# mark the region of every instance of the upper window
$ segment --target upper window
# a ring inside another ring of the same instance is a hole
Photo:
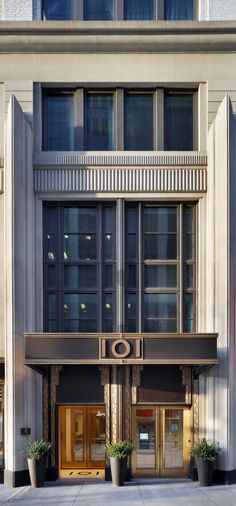
[[[87,93],[85,96],[85,150],[114,150],[114,104],[113,95],[108,93],[107,94],[95,93]]]
[[[43,104],[43,149],[55,151],[60,150],[74,150],[74,123],[73,118],[74,114],[73,110],[74,106],[73,94],[68,93],[68,94],[62,92],[60,93],[49,93],[45,94]]]
[[[43,18],[49,20],[67,20],[71,19],[92,20],[102,20],[106,21],[113,20],[159,20],[190,20],[195,18],[195,4],[196,0],[44,0],[43,5]]]
[[[165,142],[165,150],[193,150],[193,93],[185,93],[168,91],[165,93],[164,106]]]
[[[133,93],[125,93],[124,134],[124,150],[153,150],[153,94]]]
[[[73,0],[45,0],[44,3],[43,11],[44,17],[48,20],[67,20],[74,19],[74,17]]]
[[[114,19],[113,2],[113,0],[84,0],[84,20],[110,20]]]
[[[152,20],[153,18],[153,0],[124,0],[124,19],[127,20]]]
[[[195,144],[195,120],[197,116],[194,110],[196,101],[195,96],[196,92],[185,90],[163,90],[155,91],[146,90],[138,91],[120,89],[116,91],[109,90],[103,91],[65,91],[45,90],[43,97],[43,150],[54,151],[68,151],[72,150],[85,151],[111,151],[115,150],[124,151],[151,151],[155,150],[180,151],[190,151],[197,148]],[[164,127],[164,142],[162,142],[162,135]],[[164,117],[164,124],[159,118]]]
[[[164,0],[164,19],[167,20],[190,20],[194,19],[194,4],[193,0]]]

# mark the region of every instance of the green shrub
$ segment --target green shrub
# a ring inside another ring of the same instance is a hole
[[[113,457],[124,458],[131,454],[134,448],[134,445],[125,440],[118,440],[114,442],[106,444],[106,451],[109,457]]]
[[[24,455],[29,459],[39,460],[45,458],[49,452],[52,446],[52,443],[46,441],[42,439],[43,440],[37,440],[29,443],[25,445],[24,450]]]
[[[196,458],[200,458],[214,462],[216,458],[217,454],[221,454],[221,450],[218,442],[215,442],[211,440],[207,440],[204,438],[198,441],[191,450],[191,455]]]

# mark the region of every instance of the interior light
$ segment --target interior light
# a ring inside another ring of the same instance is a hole
[[[48,252],[48,257],[50,260],[54,260],[54,253],[52,252]]]
[[[65,302],[64,306],[64,310],[68,310],[68,306]]]
[[[81,309],[84,309],[82,310],[86,309],[86,304],[85,303],[81,303],[80,305]]]
[[[128,309],[131,309],[131,305],[132,304],[128,303]]]
[[[111,239],[111,235],[107,234],[106,237],[109,241]]]
[[[64,234],[64,238],[67,239],[69,238],[67,234]]]
[[[109,309],[111,308],[111,304],[110,303],[106,303],[105,306],[108,310]]]
[[[91,236],[89,235],[87,235],[85,236],[86,240],[91,240]]]
[[[66,259],[67,261],[68,257],[67,252],[65,250],[64,253],[64,259]]]
[[[48,233],[47,238],[50,239],[50,235]]]

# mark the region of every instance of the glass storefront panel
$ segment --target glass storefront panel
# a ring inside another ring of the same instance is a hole
[[[137,465],[137,469],[155,469],[156,465],[156,415],[155,410],[149,409],[137,409],[136,418],[136,429],[137,433],[136,437],[137,445],[136,453]]]
[[[165,469],[172,469],[183,468],[183,410],[171,409],[165,409],[164,435],[164,465]]]

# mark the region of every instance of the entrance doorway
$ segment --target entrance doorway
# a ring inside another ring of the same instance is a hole
[[[105,468],[105,407],[97,406],[60,406],[59,410],[60,460],[60,466],[62,470],[85,469],[100,469]]]
[[[132,439],[135,445],[135,449],[132,456],[132,470],[134,475],[139,476],[181,477],[187,477],[189,472],[190,451],[190,441],[189,420],[190,410],[177,407],[163,407],[144,406],[133,408],[132,427]]]

